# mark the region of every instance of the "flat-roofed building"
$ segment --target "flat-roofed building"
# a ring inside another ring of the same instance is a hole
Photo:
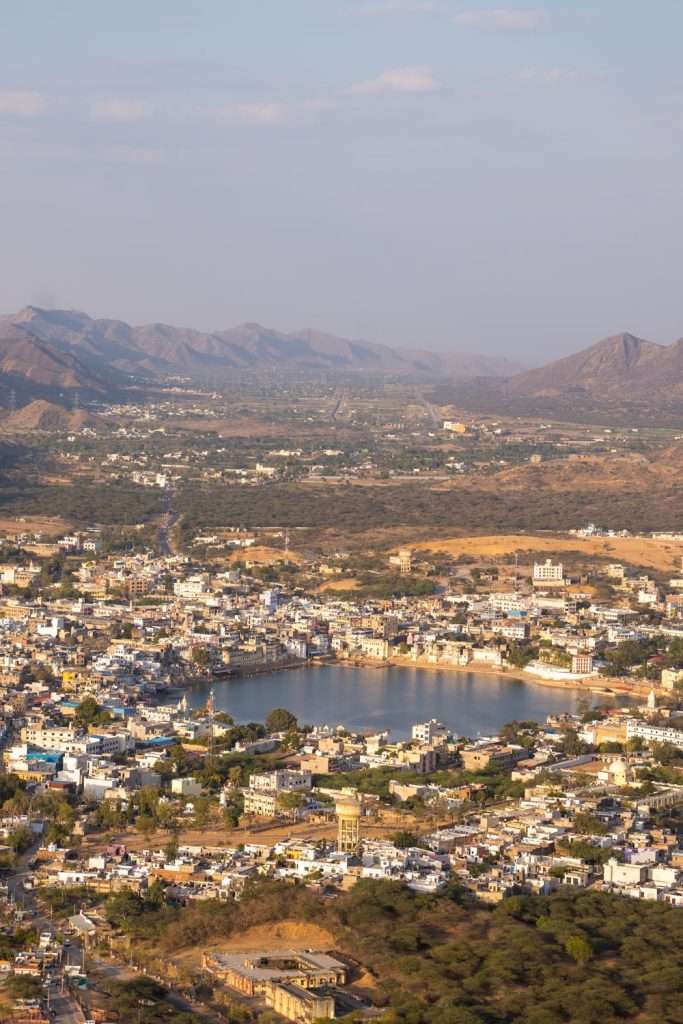
[[[266,996],[272,985],[293,985],[303,990],[317,989],[323,986],[345,985],[347,978],[347,966],[327,953],[292,950],[278,953],[254,952],[204,954],[203,965],[206,970],[223,982],[248,997]]]
[[[312,1024],[316,1021],[335,1018],[335,1000],[333,995],[322,990],[310,989],[303,989],[296,985],[286,984],[271,984],[270,989],[266,996],[266,1002],[273,1010],[289,1020],[299,1022],[303,1024]]]

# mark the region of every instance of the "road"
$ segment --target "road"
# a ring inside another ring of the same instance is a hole
[[[145,977],[151,977],[166,988],[165,1000],[177,1010],[195,1015],[198,1022],[211,1020],[223,1024],[229,1024],[228,1018],[224,1017],[213,1010],[209,1016],[205,1007],[188,997],[179,994],[168,987],[169,983],[164,979],[147,973]],[[97,977],[120,981],[130,981],[140,976],[134,968],[114,961],[105,961],[96,959],[91,955],[89,963],[96,967]]]
[[[41,911],[33,891],[24,889],[24,883],[28,874],[26,869],[28,863],[34,855],[38,844],[34,845],[22,854],[18,863],[19,871],[7,880],[8,894],[17,907],[32,912],[30,923],[39,933],[46,932],[54,934],[55,929],[53,924]],[[48,989],[50,1005],[55,1012],[54,1020],[55,1024],[83,1024],[85,1017],[74,998],[67,992],[61,994],[61,973],[59,979]],[[81,953],[79,945],[65,948],[64,965],[71,963],[80,963]]]
[[[22,854],[18,865],[19,871],[8,879],[8,893],[17,906],[33,913],[29,923],[40,933],[48,931],[53,934],[57,931],[52,921],[42,913],[34,892],[24,888],[24,883],[29,872],[25,869],[36,851],[34,847]],[[66,990],[62,992],[62,972],[49,989],[49,1001],[51,1009],[55,1011],[54,1024],[84,1024],[85,1017],[77,1002]],[[97,976],[127,980],[137,977],[135,971],[129,967],[112,961],[103,961],[88,955],[88,973],[93,969]],[[198,1021],[207,1019],[206,1009],[199,1004],[169,989],[165,999],[177,1009],[195,1015]],[[69,945],[65,946],[63,966],[82,964],[82,954],[80,940],[72,939]],[[214,1014],[212,1020],[227,1022],[227,1018]],[[157,978],[166,988],[169,983]]]
[[[58,1024],[84,1024],[85,1018],[83,1012],[73,998],[69,995],[60,995],[56,987],[50,997],[50,1006],[55,1012],[54,1021]]]
[[[159,527],[157,537],[157,545],[160,556],[169,557],[174,554],[171,542],[171,531],[179,516],[171,509],[171,496],[169,493],[166,498],[166,507],[160,518]]]

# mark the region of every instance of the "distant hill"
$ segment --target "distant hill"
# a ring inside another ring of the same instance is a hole
[[[74,391],[80,390],[89,395],[100,394],[107,390],[107,381],[100,373],[88,367],[73,354],[62,350],[49,343],[44,342],[18,325],[0,321],[0,388],[6,392],[16,388],[22,395],[26,390],[31,394],[51,393],[56,390]]]
[[[660,422],[679,421],[683,410],[683,339],[668,346],[646,341],[627,332],[604,339],[572,355],[506,378],[490,379],[483,378],[439,387],[430,397],[438,404],[457,404],[469,409],[501,414],[542,416],[597,422],[618,419],[642,423],[654,416]]]
[[[62,406],[44,400],[38,399],[19,409],[7,417],[2,424],[5,429],[21,431],[40,430],[79,431],[87,427],[96,428],[103,425],[104,421],[99,417],[82,409],[70,411]]]
[[[629,333],[623,333],[605,339],[575,354],[515,376],[507,383],[510,394],[541,395],[560,394],[566,388],[580,388],[589,393],[610,397],[625,398],[651,394],[653,389],[670,394],[683,394],[683,341],[677,341],[669,347],[641,339]]]
[[[154,379],[174,375],[219,379],[241,371],[356,371],[464,380],[483,375],[508,375],[520,369],[520,365],[497,357],[462,352],[440,353],[403,350],[359,340],[349,340],[309,329],[285,333],[253,323],[211,333],[159,324],[134,327],[122,321],[92,318],[80,311],[48,310],[30,306],[13,315],[0,318],[0,354],[3,350],[2,336],[29,336],[44,346],[56,359],[74,360],[74,379],[89,371],[98,381],[112,375],[114,380],[123,373]]]

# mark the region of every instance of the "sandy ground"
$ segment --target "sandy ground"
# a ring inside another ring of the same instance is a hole
[[[70,529],[71,525],[68,521],[58,517],[40,516],[2,516],[0,520],[0,533],[8,533],[13,534],[25,532],[38,532],[48,536],[59,536]]]
[[[315,841],[323,839],[332,840],[336,838],[336,822],[314,823],[302,822],[298,823],[280,823],[250,826],[231,830],[210,825],[202,829],[193,828],[181,831],[177,841],[182,845],[205,847],[221,846],[232,847],[251,842],[272,845],[286,838],[310,838]],[[137,851],[145,849],[162,849],[171,839],[170,832],[160,830],[148,837],[132,831],[91,835],[84,838],[82,848],[90,854],[100,852],[111,843],[121,842],[130,850]],[[371,821],[363,822],[363,832],[376,838],[386,837],[396,831],[397,820],[388,820],[384,822]]]
[[[316,592],[321,593],[339,591],[353,591],[358,589],[360,585],[359,581],[355,578],[341,577],[329,580],[317,587]]]
[[[499,557],[520,552],[537,552],[541,555],[546,552],[576,551],[638,566],[646,566],[659,571],[678,572],[683,554],[683,542],[639,537],[613,538],[606,537],[586,538],[566,534],[558,535],[513,534],[493,536],[474,536],[455,538],[436,538],[414,544],[416,550],[443,551],[455,556],[462,554],[485,557]]]
[[[274,547],[263,545],[237,549],[230,554],[229,562],[243,562],[247,561],[265,565],[283,562],[285,558],[284,548]],[[287,556],[289,562],[298,565],[304,562],[304,557],[290,549]]]
[[[267,953],[277,953],[297,949],[313,949],[327,951],[335,948],[336,941],[332,933],[316,924],[285,920],[277,923],[251,927],[230,938],[218,940],[190,949],[184,950],[172,958],[174,963],[180,968],[195,970],[201,967],[203,953],[221,953],[257,951]]]

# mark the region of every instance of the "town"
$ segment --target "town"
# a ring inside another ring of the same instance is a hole
[[[245,908],[260,886],[295,886],[328,901],[347,899],[357,886],[392,882],[416,894],[497,906],[524,895],[545,897],[572,889],[683,908],[683,850],[680,844],[680,810],[683,805],[683,540],[675,535],[630,539],[661,559],[650,571],[575,550],[588,537],[625,545],[624,535],[590,525],[567,537],[545,538],[550,557],[472,555],[403,546],[381,556],[332,552],[324,559],[294,549],[288,531],[230,529],[181,544],[170,509],[156,536],[127,537],[98,526],[59,535],[17,521],[0,545],[0,663],[2,754],[0,829],[4,903],[3,962],[8,1021],[51,1020],[50,1014],[80,1012],[90,1020],[118,1020],[113,997],[134,963],[150,1000],[174,999],[176,1011],[219,1021],[239,1007],[244,1019],[369,1019],[383,1015],[383,1000],[361,982],[363,965],[328,938],[289,927],[268,937],[197,944],[189,959],[180,947],[161,956],[143,939],[131,946],[131,923],[152,908],[181,915],[210,905]],[[462,736],[456,722],[416,721],[403,738],[383,727],[351,729],[343,722],[308,722],[285,708],[272,708],[257,722],[235,721],[230,711],[232,684],[258,688],[266,674],[336,667],[421,669],[457,679],[465,672],[556,688],[567,695],[567,710],[540,720],[510,721],[490,735]],[[354,573],[362,580],[355,589],[337,591],[334,583]]]

